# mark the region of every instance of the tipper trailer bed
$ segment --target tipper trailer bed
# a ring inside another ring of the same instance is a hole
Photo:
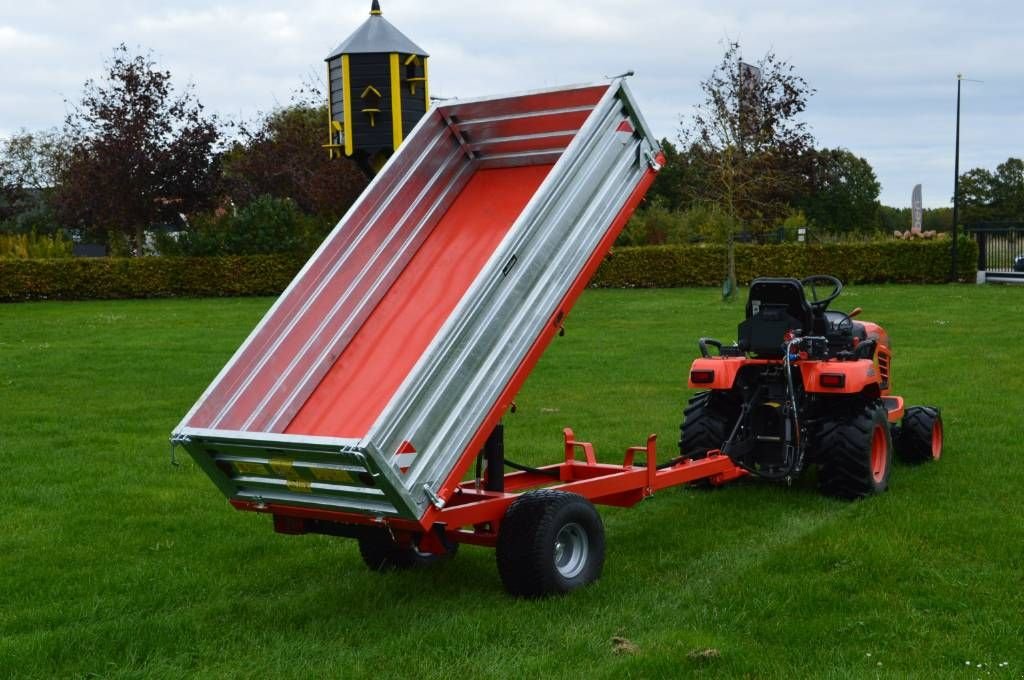
[[[359,538],[364,559],[377,568],[412,566],[452,552],[459,542],[497,547],[502,579],[510,591],[527,596],[564,592],[598,577],[603,559],[603,531],[590,502],[630,506],[662,487],[708,478],[721,482],[740,474],[725,455],[655,465],[654,440],[628,450],[622,466],[597,463],[591,444],[581,443],[566,429],[564,463],[505,474],[500,421],[515,395],[649,187],[664,160],[623,79],[608,82],[448,104],[432,108],[316,252],[172,434],[172,444],[183,446],[238,509],[271,513],[279,533],[318,532]],[[570,519],[549,538],[532,525],[553,513]],[[487,460],[486,476],[463,482],[482,450]],[[530,540],[541,540],[542,564],[527,565]]]

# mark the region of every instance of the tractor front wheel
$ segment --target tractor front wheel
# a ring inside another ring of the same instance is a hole
[[[603,526],[599,515],[591,503],[579,495],[555,490],[543,489],[522,494],[508,509],[500,525],[496,554],[498,570],[504,586],[510,594],[522,597],[538,597],[566,593],[598,580],[603,567],[605,547]]]
[[[906,409],[895,445],[897,455],[905,462],[915,464],[937,460],[942,456],[943,442],[943,423],[939,409],[925,406],[915,406]]]
[[[817,442],[822,460],[819,476],[821,491],[827,495],[852,500],[882,492],[887,489],[892,459],[892,443],[886,409],[882,403],[875,400],[858,409],[823,422]]]
[[[427,567],[439,561],[453,556],[457,552],[458,544],[452,545],[449,552],[442,554],[429,553],[420,551],[415,544],[403,545],[396,541],[386,529],[371,529],[358,538],[360,554],[364,562],[371,570],[383,572],[397,570],[404,570]]]

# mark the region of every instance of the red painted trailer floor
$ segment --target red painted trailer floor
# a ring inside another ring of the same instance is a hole
[[[368,431],[499,244],[549,172],[551,165],[484,169],[477,171],[309,398],[286,429],[286,433],[359,438]]]

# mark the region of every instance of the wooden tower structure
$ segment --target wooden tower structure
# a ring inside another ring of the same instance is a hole
[[[326,58],[328,69],[328,107],[329,141],[325,146],[332,157],[351,156],[370,176],[377,172],[429,108],[430,100],[428,81],[428,54],[383,17],[378,0],[373,0],[369,18]]]

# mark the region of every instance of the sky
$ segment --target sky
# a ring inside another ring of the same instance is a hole
[[[474,2],[470,0],[380,0],[384,16],[430,54],[431,94],[447,97],[471,97],[598,80],[630,70],[636,73],[629,83],[657,136],[676,139],[681,120],[701,99],[699,85],[719,63],[726,41],[740,41],[745,61],[755,61],[769,50],[791,64],[815,90],[804,117],[821,147],[844,147],[871,162],[881,183],[883,204],[908,207],[913,186],[922,182],[925,207],[949,206],[952,198],[957,72],[984,82],[963,82],[960,168],[993,167],[1011,156],[1024,157],[1024,2],[926,2],[812,2],[777,0],[771,3],[699,0]],[[314,0],[298,3],[246,0],[94,1],[0,0],[0,136],[61,125],[68,101],[78,101],[85,79],[99,76],[114,47],[123,41],[132,49],[151,50],[159,66],[172,72],[176,84],[193,83],[204,106],[227,119],[248,118],[286,103],[303,81],[324,78],[324,57],[367,17],[370,0]]]

